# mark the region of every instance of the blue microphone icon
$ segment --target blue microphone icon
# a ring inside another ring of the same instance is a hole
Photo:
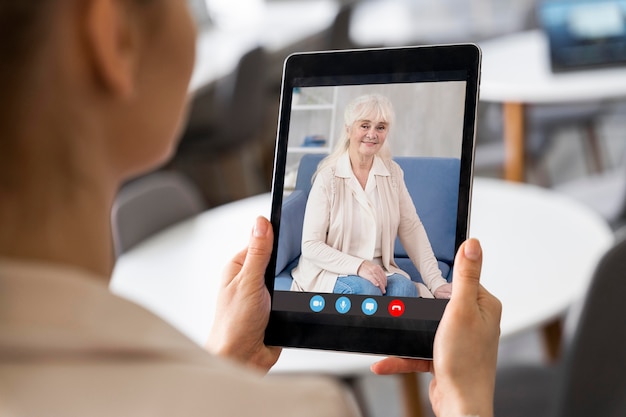
[[[351,304],[350,300],[346,297],[341,297],[339,298],[338,298],[335,304],[336,309],[340,314],[344,314],[348,312],[351,308]]]

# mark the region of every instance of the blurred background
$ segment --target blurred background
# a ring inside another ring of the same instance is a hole
[[[573,196],[601,214],[618,234],[622,233],[626,195],[626,85],[603,86],[596,73],[610,67],[611,75],[623,75],[626,58],[626,2],[620,1],[441,0],[188,0],[198,24],[198,59],[190,88],[191,102],[189,118],[174,159],[160,170],[181,172],[197,186],[207,209],[270,190],[279,102],[282,63],[290,53],[302,51],[465,42],[476,42],[484,49],[483,74],[484,96],[478,105],[475,175],[507,179],[506,165],[511,153],[506,103],[517,104],[522,116],[517,125],[523,168],[514,179]],[[371,376],[356,381],[372,416],[401,416],[397,379]],[[541,337],[536,331],[529,331],[502,343],[499,360],[503,364],[546,363]],[[542,42],[545,48],[536,53],[535,62],[522,60],[513,71],[493,68],[497,53],[522,54],[520,34]],[[525,79],[539,79],[537,90],[527,96],[511,93],[518,84],[524,90]],[[338,100],[324,91],[320,102],[304,103],[323,112],[325,106]],[[586,91],[573,95],[563,83],[575,82]],[[487,71],[496,80],[488,86]],[[553,84],[562,90],[550,93]],[[425,399],[427,383],[421,385]]]
[[[241,0],[234,2],[219,0],[188,0],[199,25],[198,58],[190,92],[192,99],[190,118],[174,160],[165,169],[182,171],[199,186],[209,208],[248,196],[268,191],[270,186],[283,61],[291,52],[335,49],[465,42],[484,43],[514,34],[544,28],[537,0],[359,0]],[[624,165],[624,132],[626,101],[616,96],[585,101],[558,99],[558,105],[543,101],[525,108],[524,181],[548,187],[556,187],[592,175],[605,174]],[[502,177],[505,152],[502,102],[481,100],[479,108],[476,165],[476,175]],[[598,44],[606,44],[607,33],[593,33],[593,28],[587,28]],[[591,23],[598,19],[605,28],[608,12],[594,16],[587,10]],[[626,47],[619,27],[622,51]],[[613,2],[624,9],[624,2]]]

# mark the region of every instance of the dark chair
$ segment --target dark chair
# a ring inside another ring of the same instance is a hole
[[[264,49],[257,46],[242,56],[234,72],[194,95],[191,103],[189,117],[175,156],[169,165],[170,168],[183,172],[199,187],[207,205],[215,206],[270,190],[263,158],[267,144],[262,143],[266,136],[265,128],[269,97],[267,78],[268,57]]]
[[[513,417],[517,416],[550,417],[624,416],[626,412],[626,337],[621,319],[626,315],[626,241],[622,240],[606,253],[596,268],[591,285],[586,295],[572,340],[567,344],[562,362],[553,367],[527,366],[507,367],[499,370],[496,383],[495,415]]]
[[[403,169],[407,187],[426,230],[443,276],[449,280],[453,274],[451,270],[455,252],[457,201],[460,167],[460,159],[450,158],[398,157],[394,159]],[[308,194],[311,188],[311,177],[324,155],[310,154],[302,157],[298,171],[295,189],[283,202],[276,269],[275,290],[289,290],[292,281],[291,270],[296,266],[301,253],[302,227]],[[408,273],[414,281],[421,281],[421,276],[409,258],[405,250],[397,239],[395,245],[394,258],[399,267]]]
[[[183,220],[203,211],[204,207],[201,196],[195,186],[184,176],[175,172],[157,171],[125,184],[119,191],[114,202],[111,215],[113,240],[116,257],[120,255],[140,242],[157,232],[173,224]]]
[[[253,139],[263,121],[266,100],[268,96],[266,80],[267,54],[263,48],[257,47],[252,49],[243,55],[233,73],[218,81],[215,85],[195,94],[192,100],[187,125],[179,146],[179,152],[207,152],[214,153],[233,149]]]
[[[350,39],[350,27],[354,8],[354,4],[343,4],[341,7],[332,24],[325,34],[325,44],[322,49],[331,50],[335,50],[352,49],[356,47],[355,43]]]

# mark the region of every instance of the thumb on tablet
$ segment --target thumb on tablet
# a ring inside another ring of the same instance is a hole
[[[226,268],[217,301],[213,325],[206,347],[212,353],[229,358],[265,372],[276,362],[281,349],[264,346],[264,333],[268,322],[271,303],[269,293],[265,285],[264,274],[272,251],[273,237],[272,226],[266,218],[258,217],[251,235],[248,248],[236,255]]]
[[[452,294],[436,333],[433,354],[433,370],[434,375],[430,395],[434,410],[438,411],[437,415],[493,415],[493,397],[495,385],[495,376],[500,328],[501,305],[497,298],[486,291],[480,284],[480,277],[482,262],[482,249],[477,239],[470,239],[460,246],[455,259]]]
[[[264,274],[270,258],[272,250],[273,236],[271,225],[267,219],[263,217],[258,217],[256,220],[249,243],[245,260],[243,266],[243,270],[256,273]]]
[[[453,275],[453,287],[451,300],[459,299],[464,300],[477,300],[480,284],[480,276],[482,264],[482,249],[478,240],[474,239],[470,239],[462,244],[456,256],[455,261]]]

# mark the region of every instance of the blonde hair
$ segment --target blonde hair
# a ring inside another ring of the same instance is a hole
[[[375,120],[379,120],[387,124],[390,130],[395,120],[395,113],[392,104],[388,98],[379,94],[368,94],[357,97],[348,104],[344,112],[344,125],[340,137],[331,153],[320,162],[311,180],[312,182],[318,173],[327,167],[334,165],[339,158],[348,150],[350,141],[349,134],[349,129],[355,122],[368,119]],[[385,160],[393,158],[391,152],[387,139],[380,150],[378,156]]]

